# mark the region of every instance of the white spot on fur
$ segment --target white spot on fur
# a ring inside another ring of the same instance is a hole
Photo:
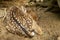
[[[17,21],[17,18],[16,19]]]
[[[13,25],[13,22],[12,23]]]
[[[16,20],[19,22],[19,19]]]

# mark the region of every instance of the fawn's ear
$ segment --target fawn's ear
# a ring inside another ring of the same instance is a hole
[[[23,6],[21,6],[21,8],[22,12],[26,13],[27,11],[25,7]]]

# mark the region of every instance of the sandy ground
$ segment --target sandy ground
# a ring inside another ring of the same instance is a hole
[[[3,19],[4,19],[3,16],[5,16],[6,12],[5,14],[5,10],[0,8],[0,40],[60,40],[60,15],[57,11],[57,13],[48,12],[44,12],[44,9],[37,9],[37,11],[34,11],[37,13],[38,17],[38,21],[36,21],[38,25],[42,28],[44,34],[40,36],[36,35],[35,37],[31,38],[26,38],[22,36],[20,36],[10,33],[6,30],[5,25],[3,22],[4,22]]]

